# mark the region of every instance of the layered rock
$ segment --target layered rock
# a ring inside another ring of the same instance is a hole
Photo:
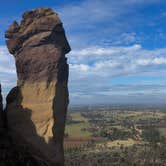
[[[5,33],[5,37],[9,39],[6,42],[10,53],[13,54],[16,62],[17,78],[18,76],[17,86],[11,90],[7,97],[7,111],[9,127],[16,133],[26,140],[31,145],[45,155],[49,160],[62,166],[64,161],[63,146],[63,140],[66,114],[68,103],[68,89],[67,85],[68,79],[68,69],[67,58],[64,56],[70,51],[70,47],[66,38],[62,23],[57,14],[48,8],[40,8],[35,10],[29,11],[23,14],[20,26],[15,20],[13,23]]]

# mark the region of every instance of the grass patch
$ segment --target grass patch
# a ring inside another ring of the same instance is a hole
[[[75,112],[77,113],[72,113],[69,115],[73,117],[71,118],[76,121],[82,121],[87,122],[88,120],[88,118],[83,117],[80,112]]]
[[[69,136],[74,137],[90,137],[91,135],[92,134],[88,131],[83,131],[82,129],[86,128],[86,129],[90,127],[89,123],[80,123],[76,124],[73,124],[67,125],[65,129],[65,133],[68,133]]]

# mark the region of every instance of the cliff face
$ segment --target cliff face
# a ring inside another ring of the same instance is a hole
[[[20,25],[16,22],[14,22],[5,33],[5,37],[9,39],[6,42],[10,52],[14,57],[16,62],[17,76],[18,77],[17,86],[10,91],[7,97],[7,112],[9,127],[16,133],[26,140],[31,145],[37,149],[49,159],[58,164],[63,165],[64,158],[63,149],[63,140],[66,114],[68,103],[68,89],[67,85],[68,79],[68,66],[65,54],[70,51],[70,47],[67,41],[61,20],[59,19],[58,15],[48,8],[40,8],[35,10],[29,11],[23,14]]]

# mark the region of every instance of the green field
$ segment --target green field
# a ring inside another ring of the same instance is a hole
[[[112,133],[112,131],[116,132],[116,136],[113,141],[126,139],[127,140],[136,139],[141,141],[141,135],[142,131],[146,126],[151,125],[155,126],[156,125],[161,135],[162,136],[166,136],[166,113],[164,112],[159,111],[158,109],[154,110],[149,109],[145,110],[127,111],[129,110],[120,110],[120,109],[107,111],[103,110],[95,110],[97,109],[90,111],[77,111],[69,113],[67,114],[71,117],[71,122],[66,125],[65,133],[70,137],[80,138],[80,137],[84,138],[97,137],[102,137],[104,136],[99,134],[104,130],[108,132],[108,133]],[[123,134],[129,135],[124,137],[126,138],[121,138]],[[132,133],[136,134],[134,135],[136,136],[131,137]],[[111,141],[108,138],[109,142]],[[105,138],[102,139],[105,140]],[[162,126],[165,125],[164,127]]]
[[[165,156],[162,155],[166,153],[166,112],[161,111],[158,109],[138,109],[134,108],[133,110],[121,109],[113,109],[107,110],[96,108],[88,111],[84,108],[81,110],[73,111],[68,113],[69,119],[68,117],[65,133],[67,133],[67,137],[65,139],[65,150],[66,162],[68,166],[77,165],[78,161],[83,164],[79,166],[88,165],[104,165],[109,166],[111,162],[111,164],[117,166],[134,166],[132,165],[141,166],[147,166],[156,165],[166,166],[162,164],[165,163]]]
[[[67,134],[71,137],[90,137],[91,135],[91,133],[87,131],[83,131],[82,129],[86,129],[90,127],[89,123],[80,123],[76,124],[71,124],[66,126],[65,133],[69,133]]]

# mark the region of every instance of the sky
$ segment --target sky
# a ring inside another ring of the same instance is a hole
[[[40,7],[49,7],[59,14],[64,26],[68,40],[71,46],[72,50],[67,56],[70,67],[69,88],[71,105],[102,104],[165,104],[166,98],[166,0],[88,0],[19,0],[6,0],[0,2],[0,81],[3,87],[3,95],[5,96],[11,88],[16,85],[16,79],[15,64],[13,56],[9,54],[5,44],[4,32],[14,20],[20,21],[22,13],[28,10]]]

